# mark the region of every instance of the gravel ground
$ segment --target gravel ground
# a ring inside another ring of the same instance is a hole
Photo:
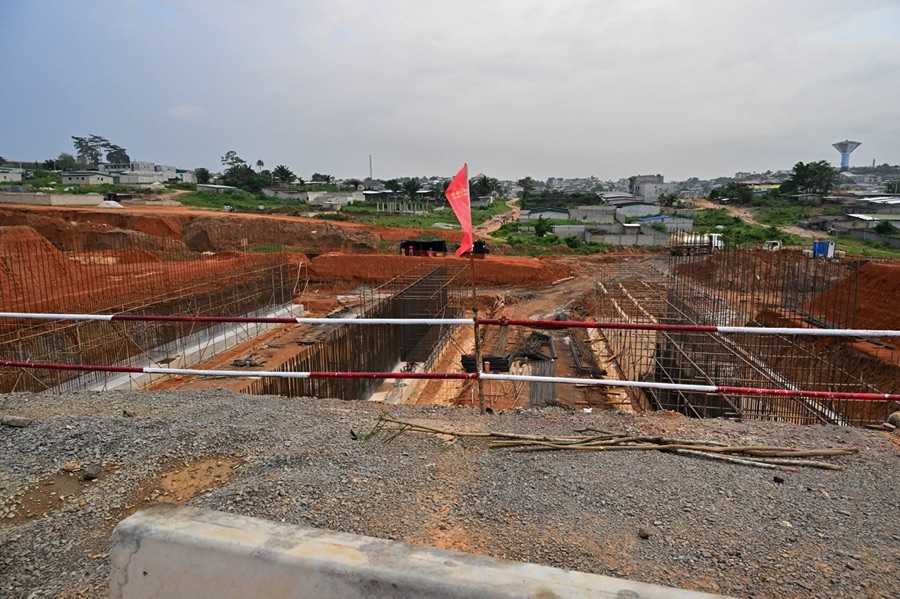
[[[114,526],[122,517],[166,493],[161,477],[197,463],[207,464],[208,482],[201,471],[186,477],[184,496],[191,496],[189,485],[209,482],[211,487],[187,501],[192,505],[287,522],[478,553],[497,557],[742,597],[900,597],[900,495],[896,479],[900,447],[887,433],[858,429],[688,419],[666,413],[637,416],[595,411],[590,414],[553,408],[515,410],[483,418],[470,408],[391,406],[391,416],[447,429],[560,434],[587,427],[743,444],[787,445],[811,448],[858,447],[858,455],[826,459],[846,466],[846,470],[773,471],[649,451],[517,453],[488,448],[484,439],[447,440],[433,435],[403,435],[390,442],[353,440],[351,432],[368,432],[387,405],[247,396],[219,390],[202,391],[85,393],[62,396],[0,395],[0,414],[33,417],[30,426],[0,426],[0,597],[102,597],[107,593],[109,539]],[[93,463],[103,467],[96,481],[78,481]],[[234,462],[234,473],[215,480],[224,467]]]

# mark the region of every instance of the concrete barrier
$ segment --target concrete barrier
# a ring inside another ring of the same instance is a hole
[[[709,598],[718,596],[536,565],[441,550],[375,538],[283,524],[220,512],[160,503],[117,524],[112,536],[110,597],[128,599],[171,597],[211,598],[282,597],[307,597],[319,599],[374,598],[474,598],[505,599],[529,597],[539,598],[670,599]]]

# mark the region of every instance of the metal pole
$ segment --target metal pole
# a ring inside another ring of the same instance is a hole
[[[472,305],[474,336],[474,346],[477,380],[477,387],[479,407],[480,414],[484,414],[485,411],[482,374],[483,374],[483,368],[479,334],[478,311],[477,305],[476,284],[474,265],[474,247],[470,252],[470,262],[472,293]]]

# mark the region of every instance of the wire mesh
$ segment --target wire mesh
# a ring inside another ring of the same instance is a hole
[[[796,251],[768,252],[736,248],[709,256],[684,256],[614,265],[600,273],[595,294],[595,315],[600,321],[729,326],[781,326],[828,328],[857,326],[862,261],[811,259]],[[900,376],[896,360],[879,358],[854,339],[794,336],[612,330],[602,332],[626,378],[658,382],[783,389],[883,393],[896,391]],[[629,389],[633,401],[649,408],[675,410],[691,416],[781,420],[798,423],[862,424],[883,421],[895,405],[847,400],[816,400],[785,397]]]

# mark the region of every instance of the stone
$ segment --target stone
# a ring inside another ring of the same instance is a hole
[[[895,427],[900,428],[900,411],[898,411],[893,413],[888,417],[887,422]]]
[[[0,417],[0,424],[7,426],[19,428],[23,428],[28,426],[32,423],[34,419],[20,416],[5,415]]]
[[[75,460],[69,462],[62,466],[62,470],[66,472],[75,472],[81,469],[80,464]]]
[[[82,471],[82,480],[88,481],[94,480],[99,477],[102,471],[102,466],[98,463],[92,463],[85,466]]]

